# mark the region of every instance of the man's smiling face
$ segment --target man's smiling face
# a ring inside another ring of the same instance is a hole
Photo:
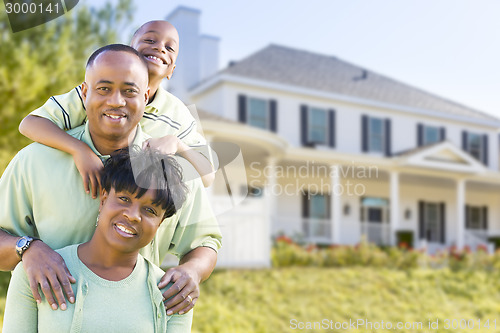
[[[122,51],[107,51],[98,55],[93,64],[87,68],[84,83],[82,89],[90,130],[93,139],[120,140],[128,137],[135,129],[143,115],[148,96],[148,77],[146,69],[140,58],[133,54]]]

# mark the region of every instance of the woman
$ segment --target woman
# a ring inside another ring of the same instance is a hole
[[[123,149],[116,152],[105,164],[102,180],[101,202],[94,235],[90,241],[58,250],[77,282],[72,287],[77,299],[74,304],[68,303],[67,311],[53,310],[44,299],[39,305],[34,301],[22,263],[17,266],[13,273],[6,300],[3,332],[187,332],[191,331],[192,311],[184,315],[167,316],[163,304],[163,296],[157,285],[164,273],[161,269],[153,265],[139,254],[139,249],[153,241],[155,234],[163,219],[172,216],[185,200],[186,194],[179,165],[172,158],[148,149],[144,151]]]

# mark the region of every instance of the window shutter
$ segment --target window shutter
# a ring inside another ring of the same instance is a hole
[[[362,119],[361,130],[362,128],[361,134],[362,148],[362,152],[368,152],[368,116],[364,115],[362,115]]]
[[[445,203],[440,203],[440,239],[441,243],[444,244],[445,242],[445,222],[446,218],[445,211]]]
[[[308,198],[309,194],[308,192],[304,192],[302,196],[302,217],[304,218],[308,218],[309,216],[309,202]]]
[[[470,207],[469,205],[465,205],[465,225],[466,229],[470,228]]]
[[[385,122],[385,156],[390,156],[392,155],[391,148],[391,121],[390,119],[386,119]]]
[[[419,227],[419,239],[424,239],[426,238],[424,230],[424,203],[423,201],[419,201],[418,203],[419,211],[418,209]]]
[[[489,207],[486,206],[482,207],[482,210],[483,224],[485,230],[488,230],[488,208]]]
[[[424,131],[423,125],[419,123],[418,125],[417,123],[417,146],[419,147],[423,145],[423,129]]]
[[[300,106],[301,128],[301,143],[305,146],[309,145],[308,144],[308,137],[307,139],[308,133],[308,121],[307,113],[308,109],[306,105],[302,105]]]
[[[246,100],[247,100],[245,95],[238,95],[238,121],[242,123],[246,123],[247,121],[247,105]]]
[[[440,130],[440,141],[445,141],[446,139],[446,129],[445,127],[441,127]]]
[[[331,147],[335,147],[336,142],[335,142],[336,130],[335,126],[336,122],[336,119],[335,110],[331,109],[330,111],[329,109],[329,146]]]
[[[486,135],[483,135],[483,143],[482,147],[483,151],[482,158],[483,156],[483,162],[487,167],[488,165],[488,135],[484,134]]]
[[[468,136],[467,131],[462,131],[462,148],[464,151],[468,151],[467,146],[468,146],[467,143],[467,138]]]
[[[269,101],[270,117],[270,130],[273,132],[277,132],[277,104],[276,100],[271,100]]]

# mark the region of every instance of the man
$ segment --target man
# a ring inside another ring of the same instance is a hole
[[[20,151],[11,162],[0,179],[0,265],[1,270],[12,270],[22,258],[35,300],[41,300],[38,290],[38,284],[54,310],[58,302],[63,311],[66,307],[64,293],[70,302],[74,302],[74,297],[70,284],[74,280],[60,256],[53,250],[72,244],[88,241],[93,233],[99,205],[99,200],[86,195],[81,178],[71,156],[63,152],[40,144],[34,143]],[[70,135],[86,143],[102,160],[113,151],[133,144],[141,146],[148,138],[138,125],[149,97],[147,66],[144,59],[136,50],[124,45],[110,45],[96,51],[88,61],[82,92],[88,119],[86,124],[68,131]],[[157,265],[168,251],[181,258],[179,266],[168,270],[159,286],[164,287],[170,280],[176,283],[163,295],[168,298],[178,290],[178,294],[169,302],[167,314],[187,312],[193,307],[199,295],[199,283],[207,278],[215,266],[216,252],[220,246],[220,233],[203,191],[200,179],[188,182],[190,193],[186,202],[173,217],[163,222],[153,243],[140,253]],[[29,236],[42,239],[36,240],[18,236]]]

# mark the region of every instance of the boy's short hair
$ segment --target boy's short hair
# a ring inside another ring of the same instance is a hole
[[[131,47],[127,45],[121,44],[109,44],[98,49],[92,53],[87,62],[86,67],[87,69],[91,67],[95,61],[96,58],[101,54],[109,51],[120,52],[127,52],[132,54],[136,56],[141,62],[145,67],[147,71],[148,70],[148,66],[146,61],[144,58],[138,51]]]
[[[150,189],[155,189],[155,195],[153,204],[157,205],[166,210],[163,218],[172,217],[182,205],[186,198],[187,194],[187,189],[182,180],[182,169],[175,159],[168,155],[164,155],[153,149],[147,149],[143,150],[136,146],[116,150],[105,163],[101,179],[101,186],[109,193],[112,187],[117,192],[126,191],[135,195],[137,199],[141,197]]]

